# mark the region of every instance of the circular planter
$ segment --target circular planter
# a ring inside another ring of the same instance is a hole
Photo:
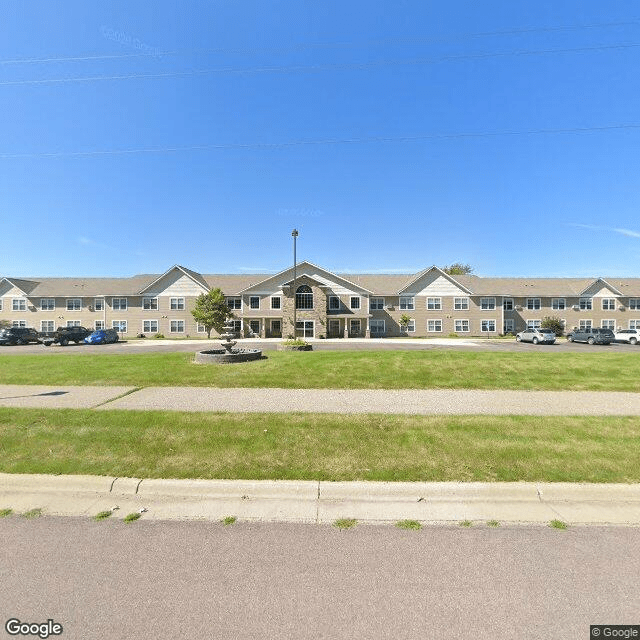
[[[277,344],[277,351],[312,351],[314,347],[310,344],[304,345],[289,345]]]
[[[216,349],[206,351],[196,352],[194,362],[198,364],[229,364],[247,362],[262,359],[262,351],[255,349],[234,349],[230,354],[224,349]]]

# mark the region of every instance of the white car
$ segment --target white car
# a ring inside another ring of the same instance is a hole
[[[637,344],[640,340],[640,330],[636,329],[629,329],[625,330],[619,330],[614,332],[615,342],[626,342],[633,345]]]
[[[527,328],[527,329],[516,334],[516,342],[531,342],[535,344],[543,343],[554,344],[556,340],[555,334],[551,329],[539,328]]]

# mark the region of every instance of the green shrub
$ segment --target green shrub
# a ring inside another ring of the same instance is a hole
[[[557,337],[563,335],[564,329],[564,324],[560,318],[553,316],[548,316],[543,318],[540,324],[541,328],[551,329]]]
[[[155,340],[156,339],[163,339],[165,338],[164,334],[160,333],[158,333],[154,335]]]
[[[448,338],[457,338],[459,337],[457,333],[456,332],[452,332],[448,334]]]

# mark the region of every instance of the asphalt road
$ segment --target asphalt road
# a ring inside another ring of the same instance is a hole
[[[389,340],[353,342],[348,340],[331,342],[317,340],[312,343],[315,351],[352,350],[443,350],[520,352],[579,353],[636,353],[640,356],[640,345],[633,346],[625,343],[617,343],[609,345],[590,345],[579,343],[569,343],[562,337],[555,345],[533,345],[529,343],[518,343],[514,340],[462,340],[457,344],[453,339],[449,345],[438,342],[432,344],[410,340]],[[115,344],[103,345],[70,344],[66,347],[31,344],[19,346],[0,346],[0,354],[67,354],[90,353],[90,354],[192,352],[205,349],[220,348],[220,341],[151,340],[123,341]],[[275,351],[278,343],[274,341],[246,340],[238,344],[238,347],[257,348],[267,351]],[[469,342],[476,344],[465,344]]]
[[[88,519],[44,517],[32,520],[14,515],[0,520],[4,557],[0,567],[0,608],[3,626],[10,617],[31,623],[52,619],[63,625],[62,639],[160,639],[177,638],[246,639],[445,638],[504,639],[589,638],[589,624],[640,624],[640,593],[638,589],[640,528],[578,527],[564,531],[543,527],[431,527],[418,531],[404,531],[391,526],[360,526],[343,532],[329,525],[238,523],[226,527],[219,523],[93,521]]]

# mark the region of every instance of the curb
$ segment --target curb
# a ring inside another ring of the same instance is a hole
[[[423,523],[453,523],[463,521],[497,521],[503,524],[546,524],[553,520],[560,520],[568,524],[625,525],[640,525],[640,484],[507,483],[403,482],[360,482],[144,479],[96,476],[60,476],[0,474],[0,508],[10,508],[17,512],[40,508],[48,515],[95,516],[98,512],[118,506],[121,517],[134,510],[146,509],[144,519],[165,520],[219,520],[232,514],[242,521],[330,523],[343,517],[369,523],[388,523],[403,520],[416,520]]]

